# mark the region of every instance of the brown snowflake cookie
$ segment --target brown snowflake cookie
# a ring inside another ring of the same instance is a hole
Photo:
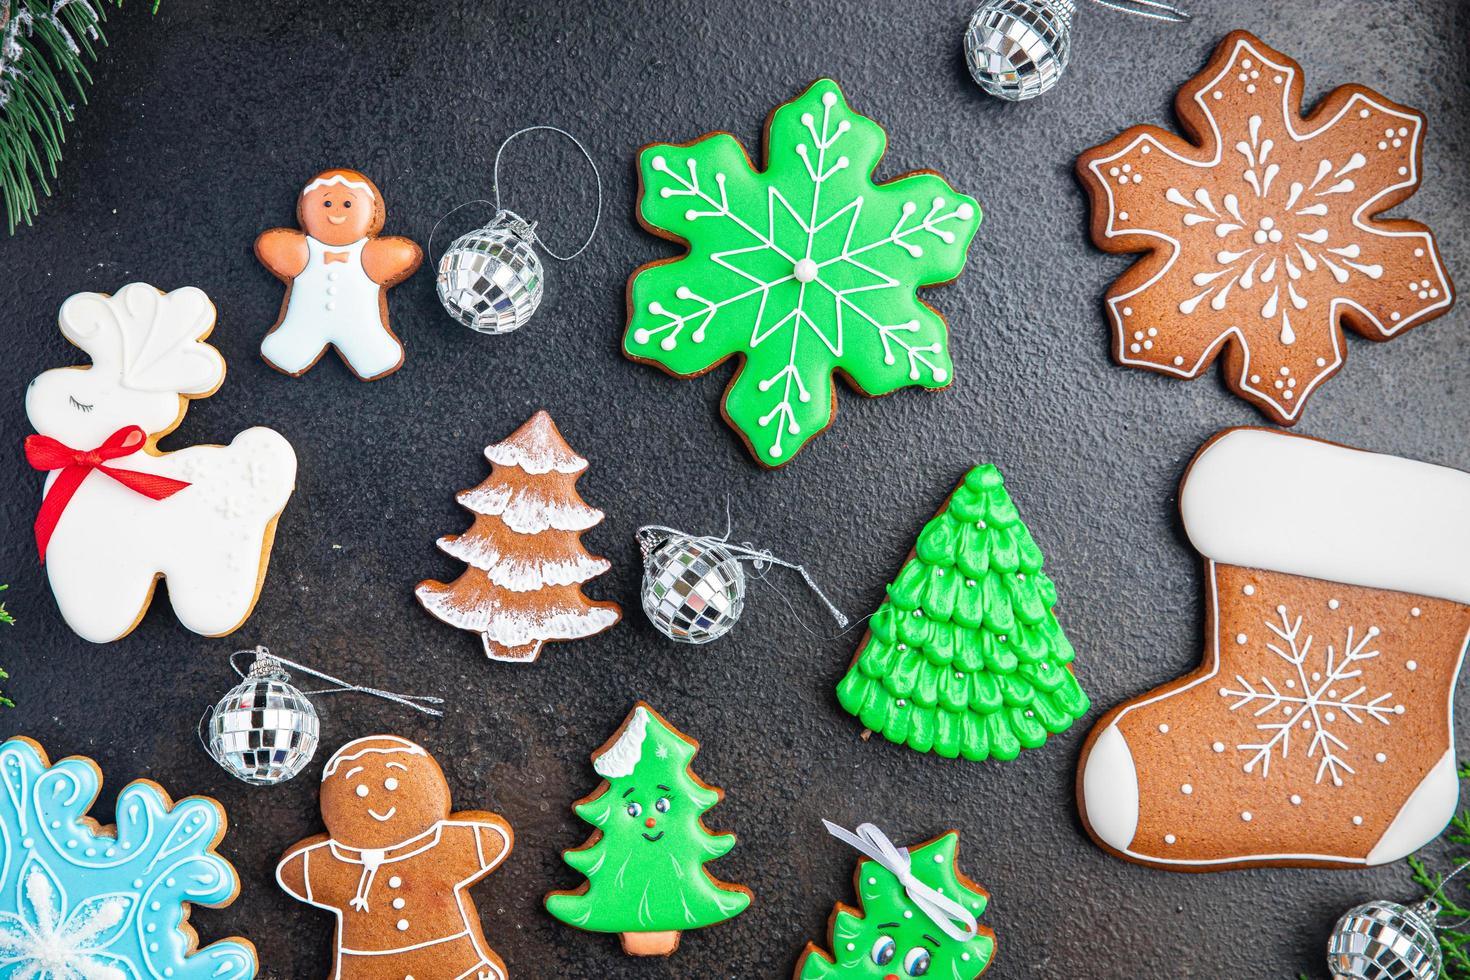
[[[1244,31],[1227,36],[1205,69],[1179,89],[1175,107],[1188,140],[1156,127],[1138,126],[1078,157],[1077,171],[1092,200],[1092,238],[1102,250],[1117,253],[1147,252],[1108,289],[1105,302],[1116,337],[1114,356],[1120,364],[1193,379],[1209,367],[1223,347],[1229,386],[1281,425],[1293,425],[1309,395],[1343,364],[1342,323],[1371,340],[1387,340],[1449,310],[1454,290],[1429,229],[1413,221],[1377,217],[1412,195],[1419,185],[1424,116],[1357,84],[1336,88],[1307,116],[1301,115],[1301,66]]]
[[[1237,428],[1218,434],[1197,453],[1179,488],[1183,527],[1204,561],[1205,653],[1198,669],[1118,706],[1100,720],[1084,746],[1076,784],[1084,825],[1099,846],[1124,859],[1182,872],[1262,865],[1361,867],[1395,862],[1437,838],[1458,809],[1458,791],[1452,710],[1470,624],[1470,473],[1267,429]],[[1372,488],[1372,516],[1354,488]]]

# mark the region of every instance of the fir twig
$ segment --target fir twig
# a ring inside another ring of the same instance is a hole
[[[100,28],[108,5],[123,0],[0,0],[0,193],[9,233],[22,221],[29,225],[38,210],[37,190],[50,196],[48,178],[56,178],[66,126],[74,119],[73,97],[85,103],[85,86],[92,81],[86,65],[96,59],[97,47],[106,43]]]
[[[15,619],[6,609],[4,603],[0,603],[0,623],[7,625],[14,625]],[[13,701],[0,692],[0,707],[15,708]],[[8,680],[10,675],[0,667],[0,680]],[[8,584],[0,584],[0,592],[9,588]]]
[[[1439,873],[1431,873],[1419,857],[1411,855],[1407,859],[1413,881],[1428,895],[1433,895],[1440,906],[1441,921],[1459,922],[1461,927],[1437,930],[1443,961],[1440,977],[1444,980],[1470,980],[1470,932],[1460,931],[1464,924],[1459,920],[1470,919],[1470,902],[1462,904],[1454,899],[1450,893],[1439,892],[1447,875]],[[1470,809],[1462,809],[1451,821],[1444,836],[1450,843],[1463,847],[1470,847]],[[1461,763],[1456,772],[1461,780],[1470,779],[1470,764]],[[1457,862],[1456,868],[1470,860],[1468,856]]]

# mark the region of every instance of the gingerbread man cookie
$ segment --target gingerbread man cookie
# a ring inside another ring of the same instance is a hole
[[[1187,139],[1153,126],[1138,126],[1079,156],[1076,169],[1092,200],[1092,237],[1100,248],[1114,253],[1147,253],[1108,289],[1106,304],[1115,335],[1114,356],[1121,364],[1184,378],[1200,377],[1223,350],[1227,384],[1279,424],[1294,424],[1310,394],[1344,364],[1342,324],[1372,340],[1385,341],[1448,311],[1454,290],[1430,230],[1417,222],[1378,216],[1411,196],[1420,184],[1423,115],[1356,84],[1334,89],[1308,117],[1301,114],[1303,75],[1300,65],[1243,31],[1227,36],[1205,70],[1180,88],[1175,105]]]
[[[322,172],[305,186],[298,201],[297,218],[302,230],[278,228],[263,232],[255,242],[256,257],[288,287],[277,322],[261,343],[261,354],[269,365],[296,378],[312,368],[329,346],[334,347],[351,371],[363,380],[375,380],[395,372],[403,363],[404,347],[389,325],[386,289],[407,279],[420,265],[423,253],[417,244],[403,237],[379,237],[386,215],[381,193],[371,180],[355,170],[335,169]]]
[[[489,947],[467,888],[493,871],[510,853],[514,839],[510,825],[497,814],[474,811],[451,813],[451,792],[439,764],[421,746],[398,737],[380,735],[355,740],[340,748],[324,769],[320,808],[329,833],[306,839],[288,850],[277,866],[277,881],[290,896],[338,916],[332,974],[333,980],[507,980],[505,964]]]

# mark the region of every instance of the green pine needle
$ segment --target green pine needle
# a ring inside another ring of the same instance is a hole
[[[1441,980],[1470,980],[1470,933],[1456,928],[1437,930],[1443,957]],[[1439,873],[1430,873],[1420,858],[1412,855],[1407,860],[1413,881],[1428,895],[1433,895],[1439,890],[1446,876]],[[1461,847],[1470,847],[1470,809],[1462,809],[1452,820],[1444,836],[1450,842]],[[1442,920],[1456,921],[1470,918],[1470,900],[1463,905],[1446,892],[1436,896],[1440,905]],[[1470,764],[1461,763],[1457,771],[1461,780],[1470,779]],[[1470,860],[1466,858],[1457,863],[1457,868]]]
[[[13,616],[6,610],[4,604],[0,602],[0,623],[7,625],[13,625],[15,621]],[[15,707],[14,702],[0,693],[0,707],[4,707],[11,708]],[[6,680],[10,677],[7,672],[0,668],[0,680]],[[0,592],[9,588],[8,584],[0,584]]]
[[[55,179],[66,127],[74,118],[73,98],[85,103],[85,86],[92,81],[86,65],[96,59],[97,47],[106,43],[100,29],[107,5],[121,0],[0,0],[0,194],[10,234],[21,220],[29,225],[38,211],[38,192],[50,196],[49,178]]]

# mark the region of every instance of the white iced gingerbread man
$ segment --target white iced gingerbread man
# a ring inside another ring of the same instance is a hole
[[[348,742],[329,761],[322,776],[321,811],[329,833],[304,840],[285,853],[277,868],[277,882],[293,898],[333,912],[338,920],[331,980],[507,980],[505,964],[488,946],[467,888],[501,864],[513,846],[512,828],[497,814],[473,811],[451,813],[451,793],[438,763],[421,747],[400,737],[379,735]]]
[[[375,380],[396,371],[403,363],[404,347],[389,325],[386,289],[407,279],[421,264],[422,252],[417,243],[402,237],[379,237],[386,217],[381,192],[367,176],[353,170],[333,169],[321,173],[306,185],[298,200],[297,217],[302,230],[279,228],[264,231],[254,243],[257,258],[288,287],[277,323],[262,341],[261,354],[274,369],[298,377],[314,366],[329,346],[335,347],[346,364],[361,380]]]
[[[33,380],[26,394],[26,412],[37,433],[25,441],[30,466],[47,474],[35,529],[39,552],[63,618],[81,637],[94,642],[112,641],[130,633],[147,608],[158,580],[167,578],[169,601],[183,626],[211,637],[232,632],[250,615],[263,582],[277,521],[294,487],[297,462],[292,446],[276,431],[255,426],[238,434],[228,446],[199,445],[162,453],[156,443],[181,423],[190,399],[211,396],[223,382],[226,364],[217,350],[204,342],[215,322],[215,308],[203,291],[189,286],[165,294],[147,284],[133,282],[112,295],[80,292],[63,303],[59,319],[62,335],[89,354],[93,365],[50,369]]]

